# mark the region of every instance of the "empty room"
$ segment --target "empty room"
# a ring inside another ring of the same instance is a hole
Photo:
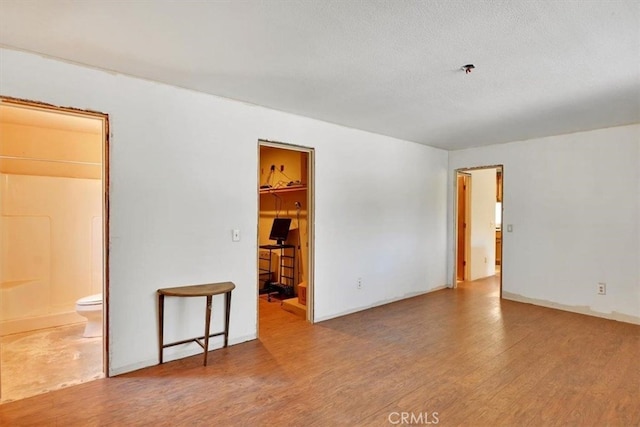
[[[350,0],[342,1],[156,1],[0,0],[0,425],[291,425],[298,426],[443,425],[640,425],[640,4],[637,0],[549,1]]]

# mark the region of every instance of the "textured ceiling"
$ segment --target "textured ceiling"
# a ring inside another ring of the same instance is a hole
[[[326,121],[447,149],[456,149],[640,122],[640,4],[637,0],[525,1],[420,0],[352,1],[126,1],[0,0],[0,44],[247,102]],[[467,75],[459,68],[466,63],[475,63],[476,69]]]

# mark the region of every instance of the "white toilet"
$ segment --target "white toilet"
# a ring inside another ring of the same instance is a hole
[[[83,335],[85,337],[97,337],[102,336],[103,330],[102,326],[103,314],[103,297],[101,293],[85,297],[76,301],[76,312],[87,319],[87,323]]]

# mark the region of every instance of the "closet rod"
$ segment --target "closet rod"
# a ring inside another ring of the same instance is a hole
[[[8,156],[0,155],[0,159],[17,160],[24,160],[44,162],[59,163],[71,164],[86,165],[91,165],[100,166],[103,165],[99,162],[86,162],[80,161],[64,160],[46,159],[26,157],[14,156]]]

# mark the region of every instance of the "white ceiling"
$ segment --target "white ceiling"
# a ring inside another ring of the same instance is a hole
[[[526,1],[399,0],[287,1],[263,0],[233,1],[140,1],[0,0],[0,44],[187,88],[446,149],[456,149],[640,122],[640,2],[636,0]],[[475,71],[467,75],[459,68],[466,63],[475,63]]]

